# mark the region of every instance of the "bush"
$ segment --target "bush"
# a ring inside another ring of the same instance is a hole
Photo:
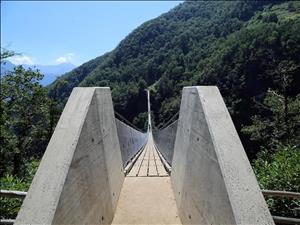
[[[26,191],[28,190],[34,176],[40,162],[36,160],[32,160],[32,161],[26,164],[25,178],[21,179],[15,176],[8,174],[7,174],[3,177],[0,178],[0,181],[1,189],[9,190]],[[14,198],[2,198],[1,196],[0,201],[1,201],[0,210],[1,219],[15,219],[21,206],[23,201],[22,199]]]
[[[272,154],[265,150],[261,151],[258,155],[258,157],[253,163],[253,168],[259,182],[261,189],[276,190],[285,191],[300,192],[300,151],[299,147],[294,147],[289,146],[285,147],[279,147],[275,154]],[[270,209],[272,215],[292,217],[300,217],[300,200],[286,198],[272,197],[266,197],[266,201]]]

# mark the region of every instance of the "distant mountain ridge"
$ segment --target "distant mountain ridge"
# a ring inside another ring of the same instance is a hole
[[[44,86],[48,85],[54,81],[61,75],[66,73],[74,69],[76,66],[70,63],[61,63],[63,64],[51,65],[31,65],[23,64],[22,66],[27,69],[31,68],[31,69],[35,70],[39,70],[44,76],[40,83]],[[4,64],[1,64],[1,75],[3,75],[8,72],[13,70],[16,65],[12,63],[8,60],[4,61]]]
[[[199,67],[214,51],[229,35],[240,30],[258,12],[263,11],[265,7],[271,4],[279,4],[278,2],[250,1],[186,1],[166,13],[139,26],[125,38],[119,44],[114,50],[87,62],[62,76],[50,86],[50,94],[59,95],[55,97],[66,100],[75,86],[110,86],[113,90],[113,98],[116,109],[131,121],[146,110],[146,106],[141,107],[135,103],[142,94],[135,90],[140,89],[138,83],[153,87],[158,93],[154,102],[155,120],[161,122],[164,118],[168,118],[178,110],[179,104],[178,98],[182,86],[200,83],[194,81],[201,71]],[[172,105],[172,110],[167,110]]]

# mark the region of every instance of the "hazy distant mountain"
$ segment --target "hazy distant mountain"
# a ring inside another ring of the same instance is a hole
[[[1,64],[1,75],[2,75],[9,71],[14,70],[12,69],[16,66],[14,64],[9,61],[5,61],[3,62],[5,63]]]
[[[44,76],[43,80],[40,83],[44,86],[45,86],[51,83],[59,76],[65,73],[70,71],[76,67],[76,66],[70,63],[61,63],[63,64],[53,65],[23,65],[24,68],[29,69],[27,68],[31,68],[34,70],[40,70],[40,71]],[[4,64],[1,65],[1,76],[9,71],[12,71],[15,66],[14,64],[7,60]]]

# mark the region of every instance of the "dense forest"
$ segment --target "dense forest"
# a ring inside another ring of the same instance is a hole
[[[193,85],[217,85],[222,93],[249,156],[254,157],[259,148],[265,141],[254,140],[249,132],[255,116],[258,112],[261,117],[271,113],[263,106],[265,98],[273,93],[286,98],[291,102],[296,101],[300,86],[299,68],[300,58],[300,20],[299,13],[300,7],[299,2],[291,2],[233,1],[228,2],[216,1],[205,2],[186,2],[157,18],[143,24],[126,37],[113,51],[90,61],[63,76],[50,86],[50,95],[65,102],[74,86],[111,86],[116,111],[139,127],[144,127],[146,119],[146,105],[145,88],[149,87],[152,92],[152,107],[156,126],[163,124],[179,110],[181,91],[184,86]],[[295,135],[299,138],[299,130],[292,126],[289,132],[298,131]],[[294,115],[296,112],[287,112]]]
[[[1,78],[3,96],[1,100],[3,104],[1,122],[1,145],[6,147],[5,152],[2,147],[1,155],[8,166],[0,166],[2,183],[9,187],[14,183],[23,187],[19,179],[25,176],[32,177],[32,172],[41,156],[61,111],[73,88],[77,86],[111,86],[115,110],[136,126],[142,129],[146,127],[147,111],[145,88],[151,90],[151,105],[154,117],[154,126],[161,127],[179,111],[181,91],[184,86],[199,85],[217,85],[222,94],[255,172],[262,188],[283,190],[300,192],[300,74],[300,2],[272,1],[187,1],[155,19],[146,22],[129,34],[114,50],[83,64],[59,78],[47,88],[48,94],[36,82],[42,75],[38,73],[18,67],[12,76]],[[300,202],[267,198],[272,214],[300,217]],[[10,121],[10,116],[16,116],[18,109],[23,114],[16,120]],[[24,100],[19,102],[14,101],[6,96],[12,95]],[[35,98],[41,98],[42,106],[35,105]],[[24,90],[22,88],[33,89],[25,94],[15,90]],[[32,116],[26,120],[26,112]],[[22,81],[28,85],[22,86]],[[27,111],[19,109],[25,107]],[[10,131],[14,126],[14,132]]]

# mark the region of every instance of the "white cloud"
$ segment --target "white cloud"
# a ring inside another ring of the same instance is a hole
[[[10,60],[13,64],[17,65],[26,64],[31,65],[35,64],[34,61],[35,61],[34,58],[30,57],[31,56],[21,55],[17,55],[15,56],[14,56],[10,58],[9,57],[9,62]]]
[[[54,61],[58,64],[66,63],[70,63],[73,58],[74,58],[75,54],[73,53],[68,53],[66,54],[62,56],[61,56]]]

